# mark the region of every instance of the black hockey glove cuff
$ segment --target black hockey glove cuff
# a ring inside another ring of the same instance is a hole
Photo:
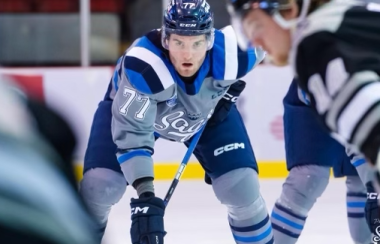
[[[215,108],[214,114],[213,115],[208,122],[208,125],[212,126],[217,124],[225,120],[227,117],[231,108],[236,102],[241,93],[244,89],[246,85],[245,81],[240,80],[235,83],[231,85],[229,89],[222,99],[220,100]]]

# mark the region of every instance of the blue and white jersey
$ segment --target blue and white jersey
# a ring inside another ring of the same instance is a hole
[[[236,37],[231,25],[220,31],[215,29],[215,40],[213,48],[206,53],[205,59],[192,84],[184,83],[169,60],[168,51],[162,47],[160,30],[154,30],[137,40],[118,61],[110,86],[109,99],[113,99],[112,114],[113,112],[112,129],[113,138],[118,148],[118,159],[120,163],[137,158],[141,160],[151,160],[156,136],[173,141],[184,142],[193,136],[205,124],[212,115],[215,107],[231,85],[250,71],[264,58],[263,51],[254,49],[244,52],[238,48]]]

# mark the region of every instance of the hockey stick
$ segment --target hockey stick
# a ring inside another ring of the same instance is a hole
[[[164,199],[164,203],[166,207],[167,206],[175,190],[184,171],[193,152],[196,146],[205,127],[205,124],[202,129],[194,136],[182,161],[172,182],[166,195]]]

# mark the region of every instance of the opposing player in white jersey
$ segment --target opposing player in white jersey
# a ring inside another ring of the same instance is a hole
[[[188,147],[195,134],[205,126],[203,133],[195,149],[194,153],[204,169],[218,199],[228,210],[228,222],[236,243],[269,244],[274,242],[271,225],[265,204],[259,192],[258,172],[256,160],[243,122],[235,105],[215,109],[226,92],[240,86],[237,81],[262,60],[263,56],[260,50],[250,49],[243,51],[238,47],[235,33],[230,25],[221,31],[213,29],[213,16],[208,3],[204,0],[172,0],[164,13],[164,23],[161,29],[154,30],[134,42],[132,46],[119,60],[104,100],[100,103],[95,115],[85,160],[84,176],[80,188],[81,193],[99,223],[100,237],[106,226],[111,206],[117,203],[124,194],[127,183],[136,189],[139,198],[131,200],[132,217],[131,238],[133,244],[147,243],[162,244],[165,236],[164,221],[165,206],[163,200],[155,196],[153,181],[154,177],[152,156],[156,139],[161,138],[183,143]],[[201,203],[203,199],[196,199]]]
[[[352,151],[363,153],[370,163],[380,165],[378,156],[380,145],[380,85],[379,81],[380,67],[380,25],[380,5],[369,1],[299,0],[230,0],[229,8],[242,48],[251,44],[262,46],[268,53],[272,62],[276,65],[284,65],[290,63],[293,67],[300,88],[307,93],[310,99],[310,103],[332,135]],[[374,204],[367,200],[367,218],[373,233],[379,224],[378,208],[369,206]],[[372,188],[371,184],[367,184],[367,189]],[[380,180],[378,174],[376,182]]]
[[[373,180],[373,171],[363,158],[346,151],[344,147],[331,137],[316,118],[316,114],[309,105],[309,100],[305,93],[299,89],[295,80],[293,80],[286,95],[283,100],[284,108],[284,113],[283,117],[285,142],[286,164],[289,173],[282,187],[282,191],[275,203],[271,216],[273,231],[276,242],[284,244],[293,244],[297,243],[307,223],[314,220],[307,220],[309,213],[325,190],[329,182],[331,168],[333,168],[334,177],[345,177],[346,192],[335,193],[342,197],[346,196],[346,202],[340,208],[346,208],[348,224],[353,243],[358,244],[367,244],[371,242],[372,238],[370,230],[367,225],[365,215],[365,206],[367,198],[367,191],[365,184]],[[325,211],[332,211],[327,207]]]

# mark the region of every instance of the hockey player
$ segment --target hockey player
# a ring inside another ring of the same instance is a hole
[[[316,118],[314,111],[308,106],[309,100],[304,92],[299,89],[295,81],[293,81],[283,101],[284,105],[284,126],[286,157],[287,166],[289,173],[283,186],[282,192],[273,209],[271,218],[274,235],[276,242],[284,244],[292,244],[296,243],[303,230],[309,212],[318,198],[322,195],[328,184],[330,176],[330,168],[333,167],[335,177],[341,177],[346,176],[346,186],[347,214],[350,233],[355,244],[367,244],[371,242],[371,233],[367,225],[364,212],[367,195],[366,189],[363,182],[370,182],[373,178],[373,173],[370,167],[363,159],[353,155],[351,156],[352,162],[359,173],[360,178],[346,153],[344,147],[330,137]]]
[[[111,207],[119,201],[125,192],[127,183],[136,189],[139,199],[131,199],[132,223],[130,231],[133,244],[145,243],[163,244],[165,235],[164,220],[165,206],[163,200],[155,196],[153,181],[154,177],[152,156],[155,140],[159,137],[165,139],[183,143],[188,146],[194,134],[206,126],[194,153],[211,181],[216,196],[222,204],[227,207],[229,224],[236,243],[256,244],[273,243],[272,228],[264,201],[260,195],[256,160],[244,125],[236,106],[222,106],[212,115],[216,106],[228,89],[262,60],[258,50],[250,49],[243,53],[238,47],[235,33],[230,25],[221,31],[213,29],[213,17],[209,4],[204,0],[172,0],[164,14],[164,23],[161,30],[153,30],[133,43],[132,47],[119,59],[104,100],[100,103],[95,115],[85,159],[85,169],[80,191],[99,223],[101,235],[103,234]],[[214,121],[207,123],[211,116]]]
[[[244,48],[253,43],[257,46],[262,46],[268,53],[272,62],[276,65],[284,65],[290,62],[295,72],[300,88],[308,94],[311,104],[319,114],[325,126],[330,130],[332,135],[352,151],[363,153],[370,163],[377,165],[380,169],[380,163],[377,163],[380,144],[380,90],[379,75],[380,71],[379,26],[380,19],[379,4],[366,1],[294,0],[237,0],[229,2],[228,6],[240,45]],[[377,213],[366,218],[373,219],[370,226],[374,232],[374,222],[378,222],[379,218]],[[380,179],[377,173],[377,182]],[[372,208],[374,212],[378,211]]]

